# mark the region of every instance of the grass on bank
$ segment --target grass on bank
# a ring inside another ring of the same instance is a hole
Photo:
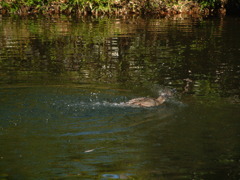
[[[204,13],[207,15],[211,14],[211,12],[218,12],[223,14],[227,12],[228,13],[236,13],[240,14],[240,0],[0,0],[0,12],[3,14],[7,13],[14,14],[26,14],[43,13],[41,14],[49,13],[80,14],[78,15],[85,14],[83,15],[91,14],[95,15],[102,14],[115,14],[119,15],[124,14],[170,14],[187,13],[191,14],[194,13],[199,14]]]

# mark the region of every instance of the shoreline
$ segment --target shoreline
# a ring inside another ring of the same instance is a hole
[[[152,15],[156,16],[163,17],[178,15],[182,14],[192,16],[202,16],[206,17],[211,16],[224,16],[227,14],[232,14],[230,9],[229,13],[229,6],[231,9],[231,5],[227,4],[222,0],[218,2],[223,2],[213,7],[203,6],[203,4],[193,1],[186,1],[182,0],[174,3],[168,3],[160,1],[148,0],[143,1],[137,0],[132,0],[128,1],[122,0],[108,0],[107,2],[97,3],[93,3],[90,1],[84,2],[76,1],[74,4],[74,0],[71,3],[67,0],[63,0],[53,1],[48,3],[40,2],[36,2],[32,1],[31,0],[32,4],[21,0],[20,1],[12,0],[0,0],[0,14],[5,15],[7,14],[24,15],[22,16],[38,14],[45,15],[60,14],[67,15],[86,16],[90,15],[97,16],[113,16],[136,15]],[[238,12],[235,8],[231,11],[236,15],[240,15],[240,11]]]

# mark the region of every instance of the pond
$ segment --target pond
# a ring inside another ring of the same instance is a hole
[[[144,179],[240,179],[240,74],[240,35],[239,31],[240,19],[235,17],[215,18],[191,18],[181,17],[165,19],[133,17],[111,18],[102,17],[96,18],[78,18],[62,16],[46,16],[10,17],[0,16],[0,179]],[[137,97],[156,97],[165,91],[171,91],[172,95],[162,106],[146,108],[126,106],[124,102]]]

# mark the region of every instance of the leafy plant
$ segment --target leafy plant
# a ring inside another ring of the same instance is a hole
[[[202,9],[220,9],[224,4],[228,11],[232,11],[239,12],[240,6],[240,0],[191,0],[187,1],[183,0],[161,0],[163,1],[157,0],[0,0],[1,7],[11,13],[21,13],[23,8],[27,9],[30,8],[36,10],[41,10],[37,12],[44,12],[48,13],[50,6],[54,6],[57,4],[58,8],[60,5],[60,11],[70,13],[76,12],[74,13],[86,13],[90,12],[94,14],[95,13],[111,13],[117,10],[122,8],[121,12],[125,13],[127,11],[140,14],[143,13],[151,13],[155,11],[155,13],[161,11],[167,11],[171,12],[171,10],[177,7],[181,6],[182,2],[197,4],[198,8],[200,5]]]
[[[24,4],[30,6],[34,6],[48,4],[48,5],[52,3],[51,2],[54,0],[47,0],[49,1],[45,0],[20,0],[23,1]]]
[[[213,8],[219,6],[221,4],[221,0],[204,0],[200,1],[200,4],[202,8]]]

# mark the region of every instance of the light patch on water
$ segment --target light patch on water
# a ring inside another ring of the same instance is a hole
[[[130,174],[103,174],[102,177],[105,178],[101,180],[108,179],[129,179],[130,178]]]
[[[70,133],[66,133],[59,136],[80,136],[91,135],[95,135],[108,134],[115,133],[119,132],[126,131],[126,128],[115,128],[113,129],[108,129],[96,131],[86,131],[80,132]]]

